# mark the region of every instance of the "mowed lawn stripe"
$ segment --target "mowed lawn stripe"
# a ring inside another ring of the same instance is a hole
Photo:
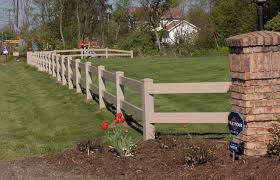
[[[14,159],[18,157],[23,157],[33,155],[39,155],[51,152],[63,150],[67,148],[71,148],[82,139],[98,137],[105,135],[99,128],[99,123],[104,119],[113,119],[112,115],[107,112],[100,112],[96,103],[86,103],[81,95],[77,95],[74,91],[70,91],[65,87],[58,84],[52,79],[44,73],[38,72],[34,69],[28,66],[23,62],[12,62],[4,65],[0,65],[0,153],[0,159]]]

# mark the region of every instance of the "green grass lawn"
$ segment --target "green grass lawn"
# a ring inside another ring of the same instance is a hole
[[[104,136],[104,132],[100,131],[99,124],[103,119],[110,120],[113,118],[112,114],[106,111],[99,112],[98,106],[95,102],[87,103],[83,95],[77,95],[74,91],[70,91],[65,87],[59,84],[52,78],[46,74],[38,71],[22,62],[13,61],[5,64],[0,62],[0,159],[12,159],[43,154],[60,151],[74,147],[76,143],[83,139],[87,139]],[[161,59],[157,58],[143,59],[115,59],[107,60],[103,59],[93,60],[94,65],[102,64],[106,66],[106,69],[114,71],[119,70],[124,71],[126,76],[137,79],[152,78],[156,82],[186,82],[209,81],[229,81],[227,59],[226,57],[211,57],[209,58]],[[156,111],[229,111],[228,94],[203,95],[199,94],[197,95],[178,95],[156,96]],[[191,135],[199,135],[203,137],[225,137],[227,130],[225,125],[157,125],[157,130],[163,133],[175,133]],[[128,89],[126,97],[128,99],[141,107],[140,96]],[[141,134],[136,133],[136,131],[130,130],[134,137],[141,139]],[[113,88],[108,88],[112,91]]]
[[[185,58],[136,58],[132,59],[128,58],[116,59],[101,59],[103,58],[92,59],[92,64],[96,66],[101,65],[105,66],[106,70],[115,71],[123,71],[126,77],[132,78],[140,80],[145,78],[149,78],[153,79],[155,83],[171,83],[194,82],[219,82],[230,81],[228,65],[228,58],[224,56],[218,57],[207,57]],[[229,112],[229,94],[181,94],[179,95],[155,95],[155,111],[160,112]],[[205,132],[214,133],[216,138],[217,136],[216,132],[228,133],[225,125],[211,124],[213,125],[190,125],[186,126],[178,125],[157,125],[157,131],[169,133],[175,132],[183,134],[187,133],[196,134],[204,134]],[[137,93],[130,89],[125,89],[125,99],[140,107],[141,107],[141,97]],[[108,89],[114,94],[115,89],[113,83],[108,83]]]
[[[34,155],[39,155],[74,147],[76,143],[83,139],[87,139],[104,135],[98,126],[103,119],[111,120],[113,117],[109,112],[100,112],[96,103],[85,103],[83,95],[77,95],[74,91],[70,91],[65,87],[58,84],[54,80],[44,73],[39,72],[31,67],[27,66],[25,62],[18,62],[14,61],[6,64],[0,64],[0,154],[0,159],[15,159],[19,157],[24,157]]]

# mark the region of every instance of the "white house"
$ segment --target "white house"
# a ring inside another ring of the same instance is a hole
[[[180,38],[189,36],[190,38],[195,35],[198,31],[199,28],[185,20],[184,19],[184,9],[179,6],[171,8],[165,12],[164,13],[161,17],[159,29],[158,27],[156,31],[160,31],[164,29],[166,33],[162,39],[162,42],[168,44],[174,44]]]
[[[198,27],[197,27],[194,25],[185,20],[173,20],[169,22],[162,27],[162,26],[157,29],[159,31],[163,29],[167,30],[165,35],[162,39],[162,42],[168,44],[174,44],[181,38],[185,38],[187,37],[192,38],[198,31]]]
[[[156,30],[156,31],[160,31],[164,29],[166,33],[162,39],[161,38],[162,43],[168,44],[172,45],[182,37],[186,37],[188,36],[192,37],[197,33],[199,28],[185,20],[184,19],[184,9],[179,6],[175,7],[173,7],[164,12],[160,19],[159,26]],[[144,8],[142,7],[132,7],[130,8],[129,9],[129,14],[131,17],[141,17],[142,12],[143,14]],[[140,22],[138,19],[138,24],[142,24],[146,23],[140,18]]]

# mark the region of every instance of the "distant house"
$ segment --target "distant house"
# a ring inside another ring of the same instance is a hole
[[[176,41],[182,37],[190,36],[190,38],[195,35],[198,31],[199,28],[185,20],[184,19],[184,14],[183,9],[178,6],[179,7],[173,7],[168,10],[161,16],[160,25],[157,29],[157,31],[165,30],[166,31],[163,37],[162,38],[162,42],[166,44],[172,44],[176,43]]]
[[[164,25],[166,26],[156,29],[159,31],[163,29],[167,31],[166,32],[162,38],[162,42],[166,44],[173,44],[177,42],[179,38],[187,37],[191,38],[193,36],[198,32],[198,28],[194,25],[185,20],[173,20]]]
[[[197,33],[199,28],[185,20],[184,19],[184,14],[183,9],[179,6],[171,8],[164,12],[160,19],[159,26],[156,30],[156,31],[160,31],[165,30],[165,33],[161,40],[162,40],[162,43],[169,44],[174,44],[177,40],[178,39],[183,36],[192,36]],[[136,20],[135,24],[146,24],[145,20],[144,22],[142,14],[144,13],[144,8],[140,7],[130,7],[128,13],[129,11],[129,16],[132,17]]]

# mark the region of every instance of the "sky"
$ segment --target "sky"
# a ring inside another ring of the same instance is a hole
[[[9,16],[8,9],[13,9],[12,2],[13,4],[13,0],[0,0],[0,28],[1,28],[9,24]],[[110,3],[112,3],[115,1],[113,0],[109,0]]]
[[[9,22],[8,9],[11,8],[12,8],[12,0],[0,0],[0,27],[2,27],[8,24]]]

